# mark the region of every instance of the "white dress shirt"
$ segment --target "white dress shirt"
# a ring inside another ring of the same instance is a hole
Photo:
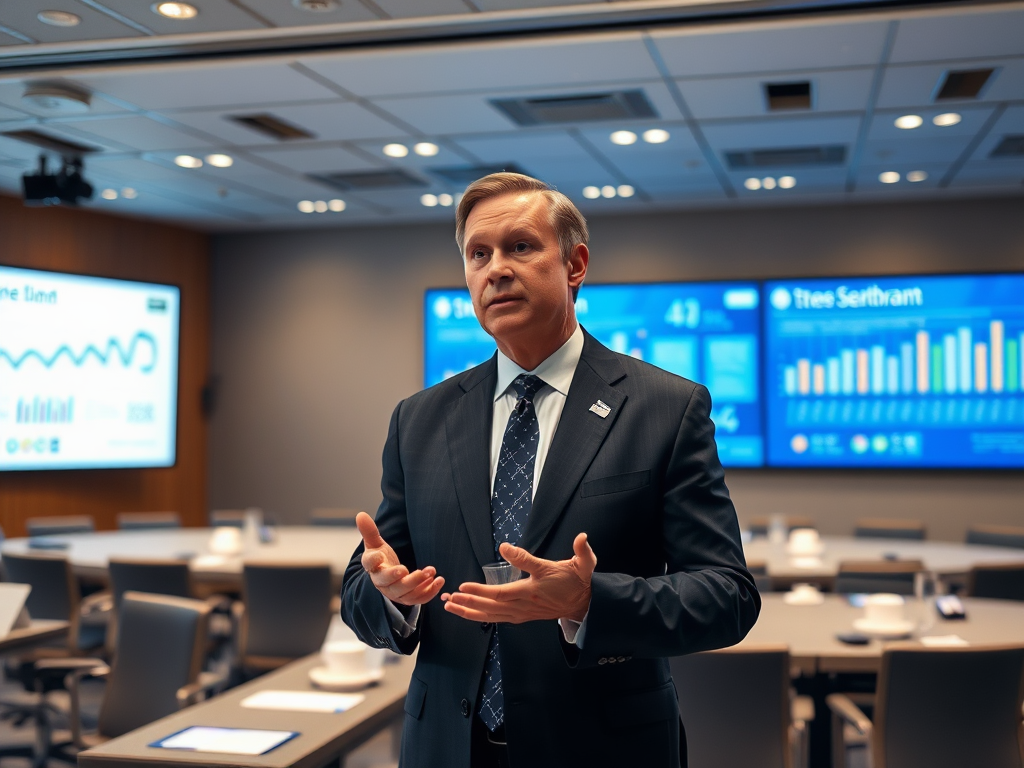
[[[520,374],[533,374],[545,383],[537,392],[533,400],[539,428],[539,441],[535,462],[532,492],[535,496],[553,436],[557,427],[584,345],[584,337],[579,324],[565,343],[532,371],[526,371],[499,350],[497,354],[497,379],[494,396],[490,450],[490,485],[493,489],[502,442],[507,423],[517,401],[517,395],[511,384]],[[394,629],[404,638],[414,631],[419,617],[419,606],[413,606],[407,618],[388,600],[388,610]],[[566,642],[575,643],[582,648],[583,634],[581,624],[568,619],[559,619]]]

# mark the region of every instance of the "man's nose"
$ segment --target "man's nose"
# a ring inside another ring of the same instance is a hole
[[[511,261],[506,253],[497,249],[492,255],[489,263],[488,278],[491,282],[498,282],[499,280],[512,278],[513,274],[511,267]]]

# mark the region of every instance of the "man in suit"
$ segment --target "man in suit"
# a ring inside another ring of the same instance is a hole
[[[457,237],[477,318],[499,347],[495,358],[400,402],[392,417],[383,457],[382,500],[375,521],[362,512],[356,521],[363,538],[344,575],[342,616],[363,641],[404,654],[420,649],[406,700],[401,762],[406,768],[476,768],[569,766],[674,768],[685,763],[685,746],[667,657],[736,644],[755,622],[761,602],[744,562],[736,517],[717,454],[706,388],[605,348],[578,325],[573,304],[589,263],[586,222],[567,198],[530,177],[504,173],[483,178],[468,188],[457,210]],[[523,570],[523,579],[500,587],[483,585],[482,566],[503,559]]]

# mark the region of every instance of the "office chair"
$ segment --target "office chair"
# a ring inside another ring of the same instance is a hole
[[[210,527],[233,527],[244,528],[246,510],[212,510],[210,513]]]
[[[926,529],[924,524],[921,520],[878,518],[862,518],[857,520],[854,532],[854,538],[872,538],[910,540],[924,540],[926,536]]]
[[[67,534],[95,532],[95,524],[93,518],[87,515],[40,517],[28,518],[25,523],[28,537],[63,535]]]
[[[816,524],[813,518],[804,516],[790,515],[784,515],[787,533],[798,528],[807,528],[816,529]],[[751,517],[748,528],[752,536],[758,536],[767,537],[771,519],[765,516]]]
[[[38,662],[37,668],[67,673],[67,686],[70,693],[70,741],[57,747],[58,754],[68,760],[67,754],[91,747],[145,725],[193,703],[223,683],[222,678],[202,674],[210,606],[204,602],[176,597],[127,592],[122,597],[118,637],[118,655],[110,667],[102,659],[46,660]],[[81,682],[84,677],[105,677],[107,681],[99,714],[97,733],[83,733],[80,706]]]
[[[1006,526],[984,525],[977,525],[967,529],[965,537],[965,543],[970,544],[993,546],[1010,547],[1024,550],[1024,528]]]
[[[925,569],[920,560],[878,560],[876,561],[844,561],[840,563],[835,581],[835,592],[842,594],[863,593],[893,593],[901,595],[914,595],[915,575]]]
[[[316,508],[311,511],[310,518],[310,524],[314,526],[328,526],[355,527],[355,518],[360,510],[356,509],[340,508]]]
[[[1020,601],[1024,601],[1024,563],[1016,563],[975,565],[968,573],[967,594],[972,597],[989,598]]]
[[[761,593],[766,593],[771,591],[772,584],[770,576],[768,572],[767,563],[763,561],[747,561],[747,571],[754,577],[756,589]]]
[[[1024,646],[1001,646],[966,648],[925,648],[913,643],[898,643],[883,649],[873,720],[868,718],[847,695],[831,694],[825,699],[832,713],[834,766],[846,765],[844,734],[848,728],[868,741],[874,768],[963,768],[968,765],[989,768],[1022,768],[1022,704],[1024,700]]]
[[[111,558],[108,563],[108,568],[113,606],[106,636],[106,648],[109,654],[115,652],[118,627],[118,617],[123,595],[129,591],[187,598],[192,596],[192,586],[191,573],[187,562],[175,560],[156,560]]]
[[[243,567],[243,603],[235,606],[238,627],[239,662],[244,669],[265,671],[277,668],[293,660],[317,651],[324,642],[332,615],[332,572],[329,564],[283,563],[245,563]]]
[[[172,529],[181,527],[180,515],[176,512],[123,512],[117,514],[117,524],[119,530],[139,530]]]
[[[682,721],[686,729],[689,768],[735,768],[739,766],[756,766],[760,768],[806,768],[809,764],[808,722],[814,719],[813,700],[808,697],[794,697],[791,691],[790,654],[786,645],[763,645],[694,654],[670,659],[672,675],[677,691]]]

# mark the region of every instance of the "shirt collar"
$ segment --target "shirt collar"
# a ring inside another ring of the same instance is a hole
[[[506,356],[499,350],[497,354],[497,380],[494,398],[496,400],[503,396],[515,378],[521,374],[527,373],[535,375],[566,397],[581,356],[584,344],[583,332],[578,322],[576,328],[566,342],[532,371],[526,371]]]

